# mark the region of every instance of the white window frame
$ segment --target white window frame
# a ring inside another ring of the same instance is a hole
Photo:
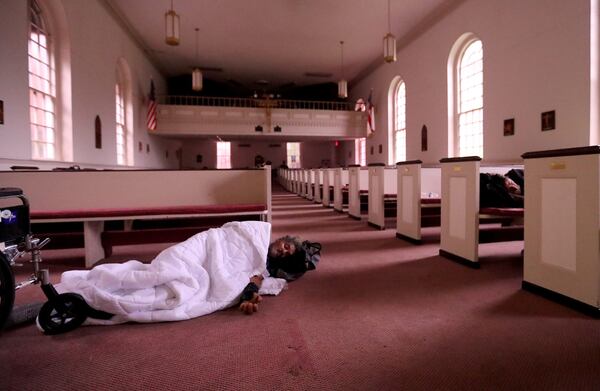
[[[483,118],[484,114],[484,60],[483,43],[478,37],[471,33],[466,33],[458,39],[452,48],[448,63],[448,94],[449,104],[448,111],[449,119],[448,148],[450,156],[478,156],[483,158],[484,146]],[[480,51],[474,52],[481,55],[474,57],[476,61],[466,62],[474,58],[469,54],[480,45]]]
[[[216,169],[231,169],[231,143],[226,141],[217,141],[216,146],[216,152],[217,160]]]
[[[116,118],[115,137],[115,151],[118,165],[134,166],[134,138],[133,133],[134,125],[133,121],[132,90],[131,92],[132,81],[131,72],[128,64],[124,58],[120,58],[117,62],[116,69],[116,85],[115,89],[116,105],[115,120]]]
[[[38,3],[34,0],[30,0],[29,7],[30,15],[29,19],[30,23],[28,45],[29,102],[30,108],[31,152],[32,159],[49,160],[61,160],[61,136],[57,129],[56,96],[56,81],[55,58],[45,17]]]
[[[121,85],[118,82],[115,86],[116,115],[115,122],[116,120],[116,149],[117,165],[127,165],[127,137],[125,117],[125,106],[124,91]]]
[[[366,137],[364,138],[355,139],[355,164],[362,166],[366,166]]]
[[[301,157],[300,142],[287,142],[286,145],[287,165],[290,169],[293,168],[301,168]]]
[[[406,84],[401,78],[396,84],[394,89],[393,110],[394,117],[393,118],[393,144],[394,158],[395,162],[406,161]]]

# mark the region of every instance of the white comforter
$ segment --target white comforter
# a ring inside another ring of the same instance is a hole
[[[134,260],[119,264],[106,264],[97,266],[90,270],[65,272],[56,288],[60,292],[73,292],[81,294],[90,306],[116,315],[107,321],[88,318],[87,324],[115,324],[129,321],[142,322],[152,322],[185,320],[214,312],[238,303],[241,293],[252,275],[266,276],[260,294],[277,294],[285,287],[285,280],[270,278],[266,270],[266,261],[271,227],[268,222],[229,222],[222,227],[199,233],[185,241],[164,250],[149,265]]]

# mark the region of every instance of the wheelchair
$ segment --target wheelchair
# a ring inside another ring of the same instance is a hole
[[[41,249],[49,243],[49,238],[42,240],[33,237],[31,232],[29,203],[22,190],[18,188],[0,188],[0,331],[4,327],[13,310],[16,291],[28,285],[39,284],[48,301],[42,305],[37,316],[36,321],[38,328],[46,334],[52,335],[70,331],[80,326],[94,311],[79,294],[71,293],[65,293],[59,294],[49,280],[49,270],[40,268],[42,262]],[[32,264],[33,272],[28,280],[16,283],[13,268],[24,265],[17,262],[26,255],[29,255],[27,262]]]

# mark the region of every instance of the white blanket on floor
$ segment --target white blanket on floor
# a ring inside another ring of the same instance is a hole
[[[110,320],[106,321],[89,318],[86,324],[114,324],[128,322],[154,322],[184,320],[208,314],[239,303],[241,293],[252,275],[266,276],[260,294],[277,294],[285,287],[285,280],[267,277],[266,262],[271,227],[269,223],[251,221],[226,223],[223,227],[202,232],[161,252],[149,265],[134,260],[119,264],[105,264],[97,266],[90,270],[65,272],[56,288],[60,292],[72,292],[81,294],[89,305],[96,309],[115,314]]]

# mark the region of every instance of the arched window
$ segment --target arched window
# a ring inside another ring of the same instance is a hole
[[[404,161],[406,160],[406,88],[405,83],[401,80],[399,80],[394,88],[393,101],[393,134],[394,156],[395,162]]]
[[[31,155],[33,159],[72,161],[73,157],[70,58],[70,43],[65,14],[60,2],[49,1],[29,0],[29,19],[28,64],[30,121],[31,147]]]
[[[125,106],[122,89],[118,82],[115,89],[116,101],[116,148],[117,164],[122,165],[126,165],[127,161],[126,138],[125,111]]]
[[[56,130],[56,79],[53,53],[46,22],[41,9],[35,0],[30,0],[30,25],[28,51],[30,122],[32,150],[32,159],[59,160],[60,135]]]
[[[358,138],[360,139],[355,139],[355,164],[362,165],[360,166],[365,166],[366,164],[366,138]]]
[[[450,77],[449,84],[452,90],[451,113],[451,122],[449,128],[452,133],[449,139],[453,141],[454,155],[459,156],[469,156],[473,155],[483,157],[483,49],[482,42],[471,34],[466,34],[456,42],[449,63],[454,69]]]
[[[130,71],[127,63],[122,57],[117,64],[116,72],[115,99],[116,107],[115,116],[116,156],[118,165],[134,165],[133,150],[133,115],[131,85],[132,84]]]

